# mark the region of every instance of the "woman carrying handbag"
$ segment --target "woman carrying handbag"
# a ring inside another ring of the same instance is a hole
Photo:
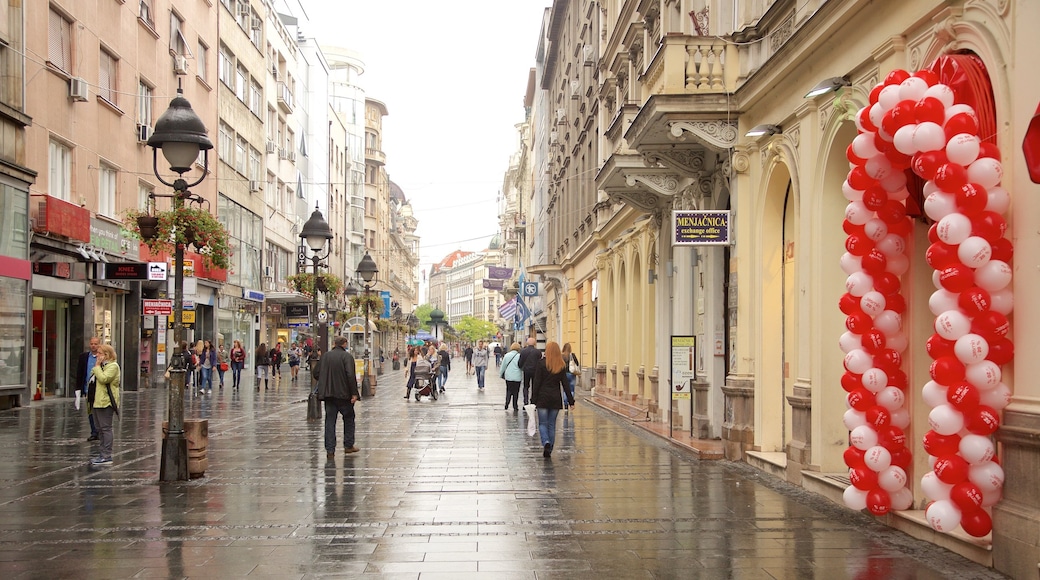
[[[565,343],[562,350],[562,354],[567,367],[567,374],[568,388],[571,400],[574,400],[576,381],[576,377],[581,375],[581,368],[580,363],[577,358],[573,353],[570,343]],[[565,413],[570,410],[565,408]]]

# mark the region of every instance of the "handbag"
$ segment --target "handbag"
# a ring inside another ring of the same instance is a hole
[[[221,362],[219,366],[220,370],[223,371],[227,371],[229,368],[228,363],[224,362]]]
[[[570,358],[568,369],[571,374],[576,375],[580,374],[580,369],[574,359],[572,354]]]

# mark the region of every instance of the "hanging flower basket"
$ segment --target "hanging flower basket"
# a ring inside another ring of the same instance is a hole
[[[302,273],[290,276],[286,280],[292,288],[296,291],[313,297],[315,290],[328,294],[335,294],[339,292],[342,287],[342,280],[338,277],[332,274],[326,273],[319,273],[316,282],[314,274],[310,273]]]
[[[206,267],[225,269],[229,267],[232,253],[229,234],[223,225],[208,211],[195,207],[182,207],[156,213],[152,215],[139,209],[133,209],[126,211],[124,219],[124,227],[136,237],[145,242],[152,254],[167,253],[172,254],[179,243],[185,247],[194,245],[201,256]]]
[[[364,314],[366,305],[368,306],[368,316],[371,318],[377,318],[382,314],[384,303],[381,297],[376,294],[360,294],[350,299],[350,310]]]

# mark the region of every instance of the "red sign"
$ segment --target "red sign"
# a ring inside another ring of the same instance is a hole
[[[48,195],[35,194],[30,197],[39,199],[36,229],[45,231],[49,233],[64,236],[71,239],[90,243],[90,210]]]
[[[157,315],[168,316],[172,314],[173,310],[173,300],[151,299],[142,299],[142,310],[144,315]]]
[[[194,272],[194,276],[205,278],[215,281],[222,282],[227,282],[227,270],[216,268],[209,269],[204,266],[204,260],[202,255],[191,251],[185,251],[184,256],[185,262],[192,261],[195,266]],[[164,253],[152,254],[147,245],[142,242],[140,244],[140,258],[142,262],[167,262],[171,264],[170,276],[172,277],[175,272],[172,267],[172,255]]]

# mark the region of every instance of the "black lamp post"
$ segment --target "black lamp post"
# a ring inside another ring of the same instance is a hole
[[[172,194],[151,194],[152,197],[172,197],[174,210],[180,209],[186,203],[208,203],[205,199],[189,192],[189,188],[202,182],[208,171],[208,150],[213,148],[204,124],[193,110],[189,101],[183,97],[183,90],[178,88],[177,95],[171,102],[169,107],[157,120],[152,134],[147,143],[153,150],[153,171],[160,182],[175,189]],[[187,442],[184,433],[184,405],[185,361],[180,346],[184,340],[183,311],[183,279],[184,245],[177,243],[174,255],[174,352],[170,362],[171,383],[168,402],[168,430],[162,446],[160,473],[160,481],[182,481],[189,480]],[[160,148],[172,171],[178,174],[178,178],[171,183],[163,179],[158,170],[158,153]],[[203,154],[203,168],[200,178],[189,184],[183,177],[197,159],[201,150]]]
[[[365,342],[364,365],[364,373],[362,381],[362,396],[367,397],[371,396],[371,385],[369,375],[369,367],[371,355],[371,350],[369,342],[369,295],[371,290],[374,286],[378,276],[378,268],[368,252],[366,253],[356,268],[356,273],[364,282],[365,306],[365,329],[364,338]]]
[[[333,236],[330,226],[323,216],[316,204],[316,208],[309,219],[305,223],[299,236],[311,250],[313,254],[311,258],[313,267],[314,287],[312,295],[312,306],[310,315],[312,332],[315,336],[316,348],[320,347],[323,353],[327,351],[327,333],[319,333],[318,327],[320,323],[324,328],[324,322],[318,321],[319,268],[323,259],[327,258],[331,251],[331,246],[326,249],[326,246]]]

